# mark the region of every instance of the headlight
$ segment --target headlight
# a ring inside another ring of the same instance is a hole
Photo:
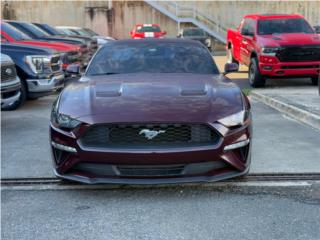
[[[205,41],[206,46],[209,47],[211,46],[211,39],[209,38],[208,37]]]
[[[275,56],[280,49],[281,51],[281,48],[279,47],[263,47],[262,50],[262,55],[269,56]]]
[[[244,110],[237,113],[221,119],[217,121],[227,127],[232,127],[242,125],[249,115],[249,114],[248,110]]]
[[[51,67],[50,62],[51,60],[49,56],[42,56],[32,55],[30,56],[26,56],[25,61],[26,59],[26,62],[30,67],[33,72],[37,74],[50,73],[51,73]]]
[[[59,102],[59,98],[54,102],[51,114],[51,121],[55,127],[71,130],[77,127],[81,124],[81,122],[75,119],[74,119],[67,115],[61,114],[58,111]]]

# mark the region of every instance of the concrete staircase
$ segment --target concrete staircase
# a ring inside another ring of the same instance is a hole
[[[181,23],[191,23],[196,26],[203,29],[205,31],[212,37],[224,44],[226,43],[226,35],[227,29],[216,21],[210,16],[204,13],[197,11],[195,7],[183,5],[178,2],[172,1],[161,1],[145,0],[145,2],[163,14],[167,16],[173,20],[177,22],[179,30]]]

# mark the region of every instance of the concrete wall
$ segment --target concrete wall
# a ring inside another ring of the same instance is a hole
[[[320,22],[320,1],[318,0],[309,1],[303,0],[298,1],[292,0],[287,1],[283,0],[268,0],[270,1],[260,0],[256,1],[250,0],[244,1],[237,0],[233,1],[179,1],[179,5],[184,6],[191,6],[200,11],[209,15],[223,26],[228,28],[232,27],[236,27],[239,25],[240,21],[244,15],[252,13],[297,13],[305,16],[305,17],[313,26]]]
[[[22,20],[32,22],[44,22],[55,26],[59,25],[82,26],[89,27],[103,35],[108,35],[120,38],[128,38],[130,31],[135,23],[159,23],[163,29],[167,31],[169,36],[176,36],[177,32],[177,24],[172,20],[155,10],[143,1],[111,1],[112,7],[110,10],[110,1],[1,1],[1,18]],[[308,21],[314,25],[320,21],[320,1],[286,1],[282,0],[274,1],[236,1],[179,1],[179,4],[192,5],[197,9],[208,14],[223,26],[228,27],[237,27],[242,16],[249,13],[263,12],[264,13],[299,13],[305,15]]]

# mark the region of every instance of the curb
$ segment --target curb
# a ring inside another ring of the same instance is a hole
[[[250,94],[250,96],[281,112],[291,117],[296,120],[306,124],[310,126],[319,130],[320,130],[320,116],[309,112],[298,108],[294,106],[290,105],[268,96],[252,91]]]

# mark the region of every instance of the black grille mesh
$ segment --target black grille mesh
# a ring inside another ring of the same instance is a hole
[[[316,46],[312,45],[311,46],[305,45],[307,46],[287,46],[278,51],[277,55],[278,59],[282,62],[301,61],[320,61],[320,46]]]
[[[15,67],[15,65],[11,64],[13,65],[9,64],[11,65],[2,65],[1,68],[1,82],[6,82],[11,80],[15,80],[17,75]]]
[[[212,144],[216,144],[219,140],[218,134],[209,127],[205,125],[197,124],[154,124],[128,125],[123,124],[119,125],[97,125],[90,128],[81,139],[82,145],[86,147],[96,147],[100,148],[117,147],[143,147],[148,146],[157,147],[198,146]],[[158,131],[158,135],[149,139],[147,137],[148,131]]]

